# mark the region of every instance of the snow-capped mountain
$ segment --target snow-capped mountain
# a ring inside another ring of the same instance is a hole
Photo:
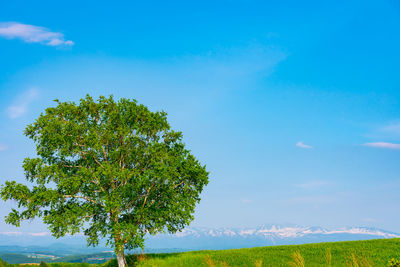
[[[189,227],[175,234],[161,234],[154,236],[148,236],[146,243],[146,248],[154,250],[159,250],[172,249],[171,251],[181,250],[216,249],[222,249],[239,248],[261,246],[298,244],[324,242],[341,241],[373,239],[382,238],[400,238],[400,234],[374,228],[356,227],[337,229],[327,229],[319,227],[306,227],[294,225],[261,225],[263,226],[252,228],[213,228]],[[54,243],[62,244],[74,248],[78,248],[85,250],[86,242],[84,236],[70,236],[59,239],[52,238],[49,233],[31,233],[9,232],[0,232],[0,246],[29,246],[33,245],[40,246],[54,246]]]
[[[323,235],[346,234],[357,234],[377,236],[384,238],[393,238],[400,237],[400,234],[390,232],[374,228],[360,227],[345,228],[333,230],[330,230],[319,227],[286,226],[276,225],[265,225],[255,228],[215,228],[217,229],[209,228],[188,228],[180,232],[169,236],[181,237],[194,236],[199,237],[203,236],[218,237],[253,237],[255,236],[281,238],[296,238],[308,235],[323,234]]]
[[[251,247],[257,246],[280,245],[340,241],[359,240],[383,238],[400,238],[400,234],[386,231],[374,228],[356,227],[337,229],[326,229],[319,227],[312,227],[276,225],[264,225],[256,228],[221,228],[217,229],[209,228],[188,228],[179,233],[159,235],[148,238],[147,243],[148,247],[175,247],[191,249],[221,249]]]

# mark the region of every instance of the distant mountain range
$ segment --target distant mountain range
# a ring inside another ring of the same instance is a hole
[[[162,234],[149,237],[146,242],[146,251],[157,252],[170,252],[194,250],[207,249],[225,249],[251,247],[260,246],[297,244],[340,241],[359,240],[386,238],[400,238],[400,234],[374,228],[356,227],[330,230],[319,227],[307,227],[292,225],[265,225],[255,228],[203,228],[189,227],[181,232],[174,234]],[[8,232],[0,232],[0,253],[16,253],[37,251],[44,252],[51,250],[55,254],[96,253],[113,250],[102,246],[95,248],[86,248],[86,241],[84,236],[69,236],[56,240],[47,233],[30,233]]]
[[[222,249],[239,248],[259,246],[299,244],[325,242],[360,240],[386,238],[399,238],[400,234],[374,228],[356,227],[338,229],[330,230],[319,227],[307,227],[292,225],[263,225],[256,228],[222,228],[218,229],[208,228],[188,228],[179,233],[159,235],[152,237],[147,240],[147,246],[153,248],[177,247],[188,249]]]

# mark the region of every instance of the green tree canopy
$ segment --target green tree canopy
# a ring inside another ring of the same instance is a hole
[[[24,133],[36,143],[37,158],[26,158],[23,163],[26,179],[32,184],[29,186],[8,180],[1,188],[0,193],[3,200],[16,200],[19,209],[13,209],[6,218],[7,223],[20,226],[20,221],[41,217],[55,237],[82,232],[86,235],[88,245],[98,245],[100,239],[106,238],[108,244],[114,246],[120,267],[126,265],[124,249],[143,248],[145,235],[163,232],[175,232],[181,230],[192,221],[195,206],[200,200],[200,194],[208,181],[208,172],[182,143],[182,133],[171,130],[165,112],[151,112],[148,108],[134,100],[123,99],[116,101],[111,97],[100,97],[96,102],[88,95],[78,103],[56,101],[57,106],[46,109],[33,124],[27,126]]]

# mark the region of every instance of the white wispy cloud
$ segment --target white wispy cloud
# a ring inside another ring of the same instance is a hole
[[[364,136],[367,137],[371,139],[380,140],[389,140],[393,142],[399,141],[400,139],[400,120],[393,120],[384,123],[380,125],[372,125],[368,132]]]
[[[365,146],[378,148],[395,149],[400,149],[400,144],[384,142],[373,142],[369,143],[366,143],[362,145]]]
[[[48,232],[38,232],[36,233],[28,233],[28,235],[35,236],[48,236],[51,234]]]
[[[16,232],[11,231],[9,232],[0,232],[0,235],[15,236],[29,235],[30,236],[47,236],[52,235],[48,232],[26,232],[14,231]]]
[[[393,122],[381,128],[380,131],[384,133],[391,134],[397,137],[400,136],[400,124],[397,120],[397,122]]]
[[[0,151],[4,151],[7,150],[8,147],[6,145],[2,144],[0,144]]]
[[[0,24],[0,36],[9,39],[20,39],[28,43],[39,43],[50,46],[70,46],[74,45],[74,42],[70,40],[65,40],[63,33],[57,32],[53,32],[46,28],[38,26],[25,24],[14,22],[5,22]]]
[[[9,106],[7,112],[8,112],[8,116],[12,119],[14,119],[21,116],[27,112],[28,108],[31,103],[37,96],[39,91],[35,88],[31,88],[23,93],[19,96],[17,98],[11,106]]]
[[[304,149],[309,149],[314,148],[312,146],[305,144],[302,142],[300,141],[296,143],[296,146]]]
[[[14,236],[18,236],[22,235],[22,232],[14,232],[11,231],[7,232],[0,232],[0,235]]]

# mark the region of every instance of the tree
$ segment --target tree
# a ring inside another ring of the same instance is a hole
[[[78,103],[55,100],[58,105],[46,109],[35,122],[26,127],[24,134],[36,143],[37,158],[26,158],[23,163],[26,178],[30,186],[7,180],[0,190],[0,194],[3,200],[16,200],[19,209],[13,209],[6,217],[7,223],[19,226],[21,221],[41,217],[53,235],[58,238],[68,234],[83,232],[89,245],[96,246],[103,237],[107,240],[107,244],[113,246],[120,267],[127,266],[124,249],[143,248],[145,235],[166,232],[174,233],[181,230],[192,221],[195,206],[200,200],[200,194],[208,181],[208,173],[203,165],[187,150],[182,142],[182,133],[170,129],[165,112],[151,112],[147,107],[138,104],[136,100],[122,99],[116,101],[111,97],[100,97],[96,102],[88,95]]]

